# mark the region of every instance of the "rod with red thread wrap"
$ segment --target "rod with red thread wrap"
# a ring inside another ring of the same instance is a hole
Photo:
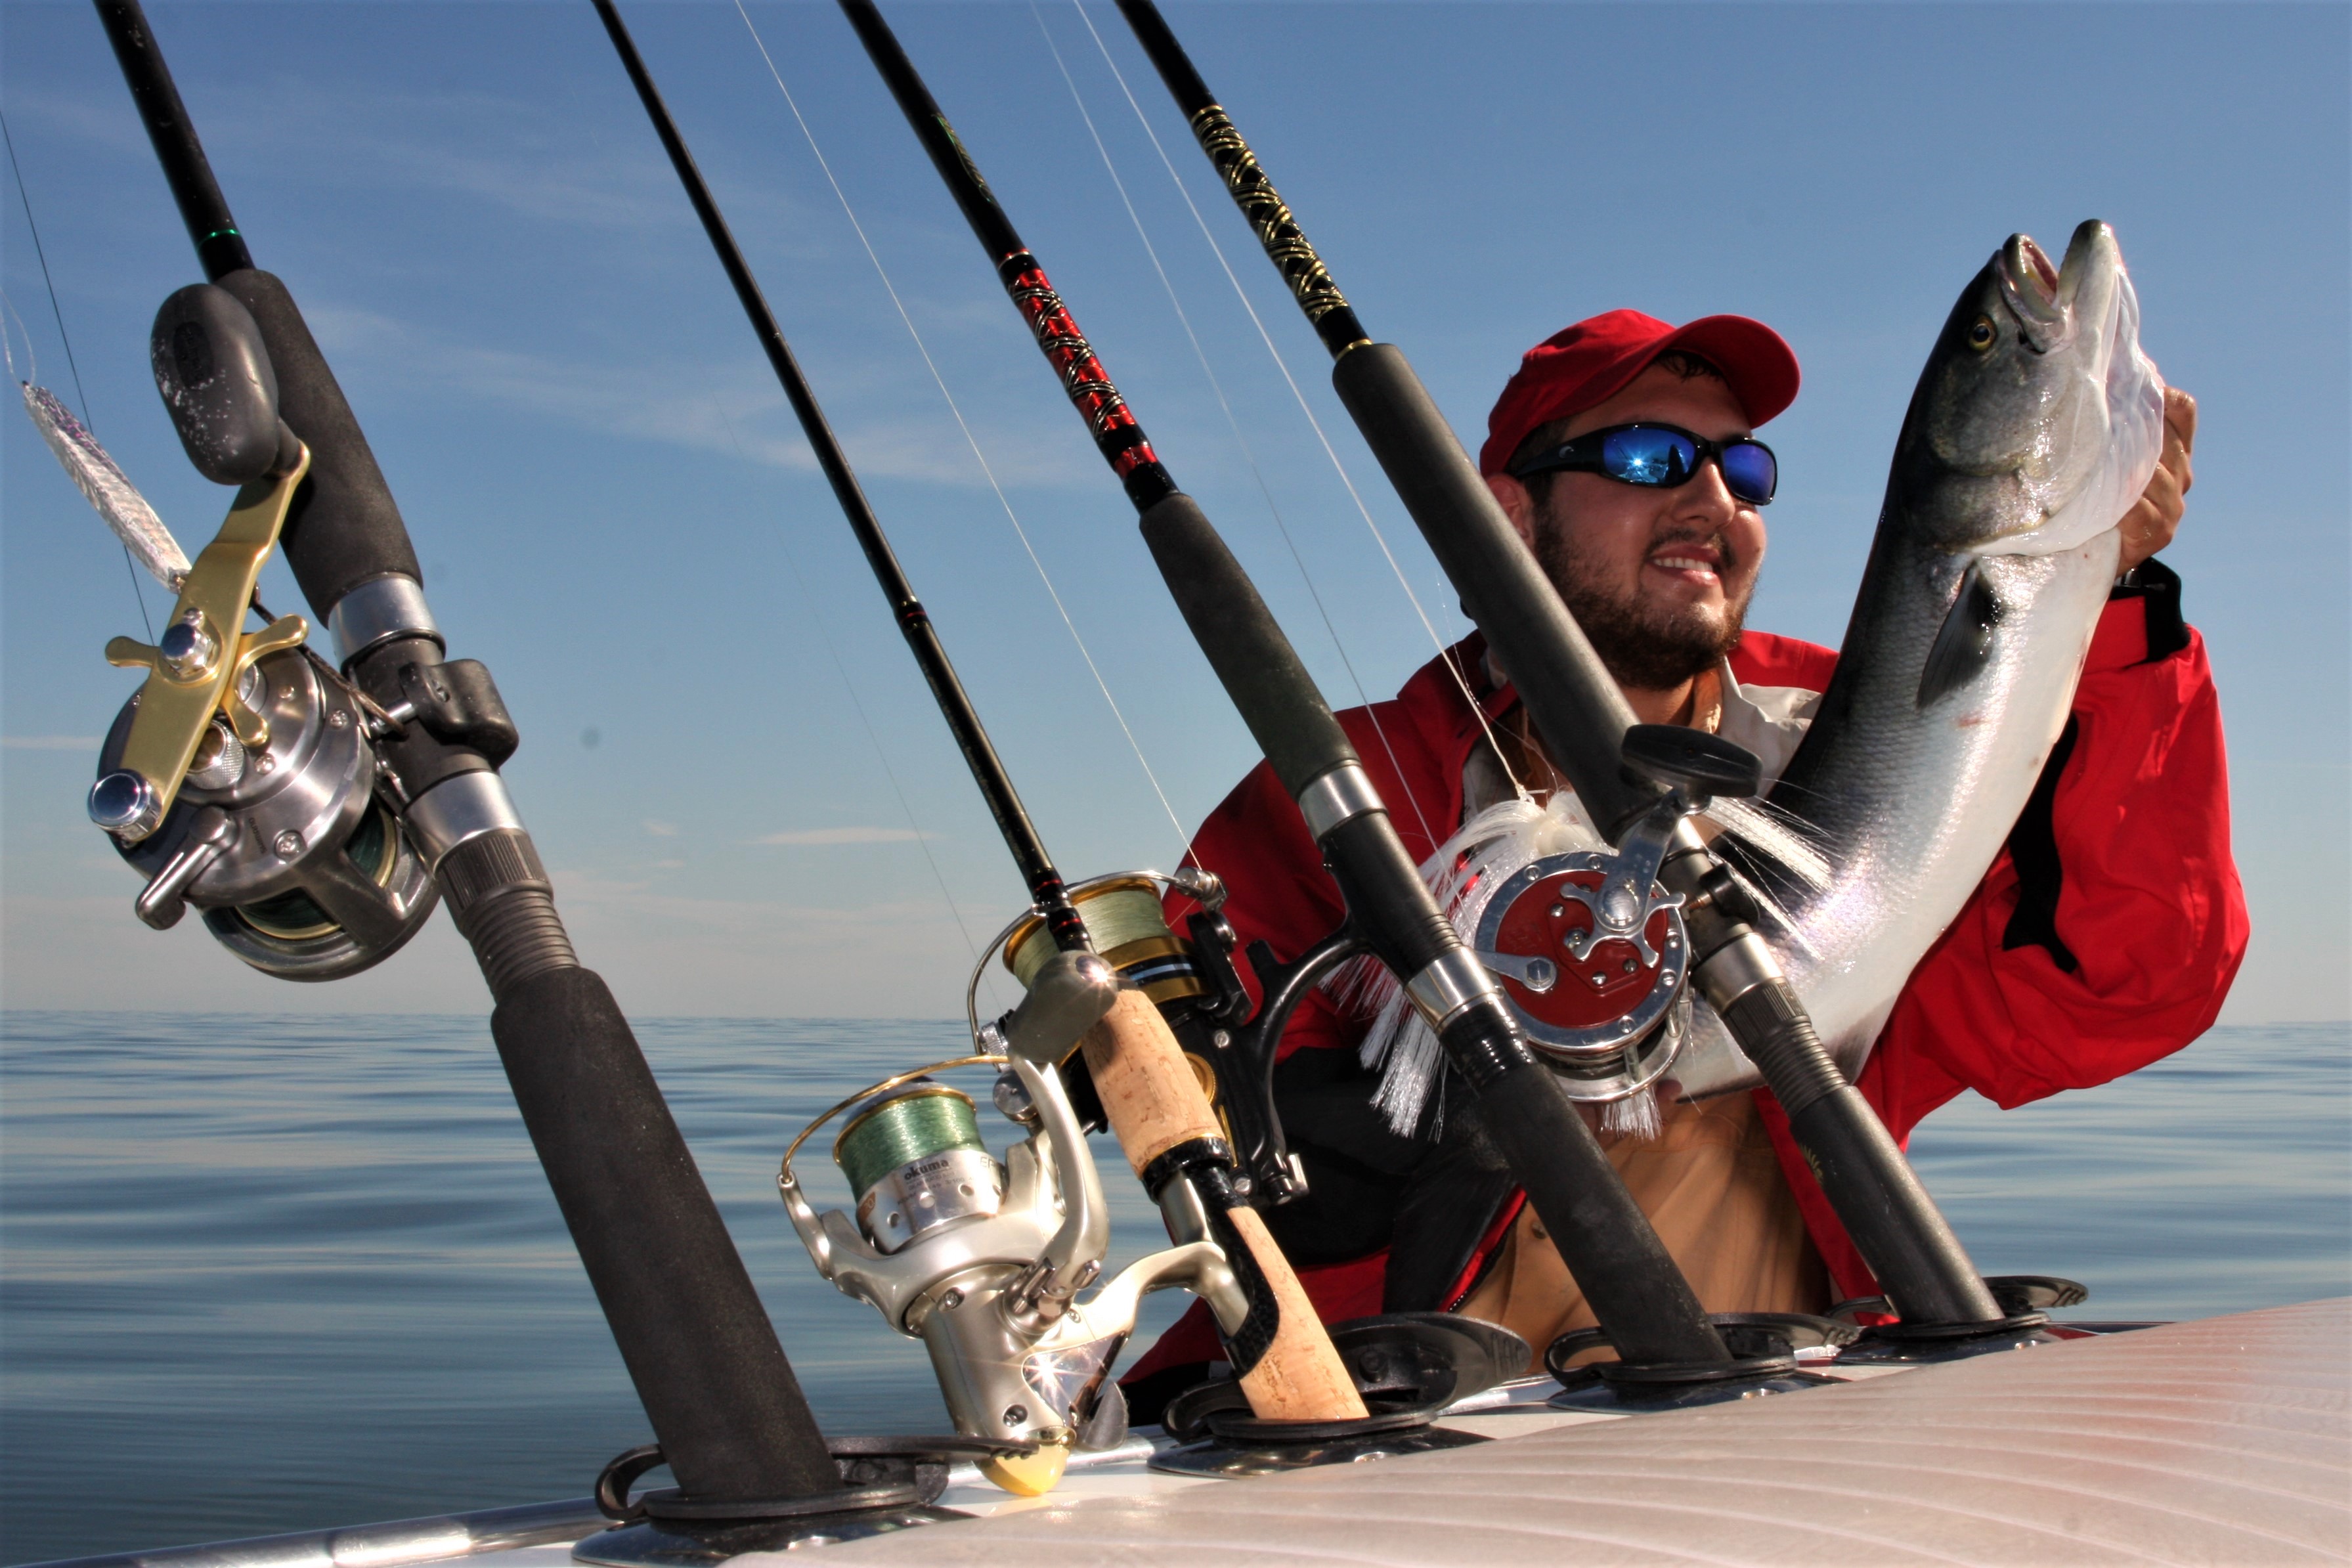
[[[1275,771],[1314,829],[1364,944],[1417,995],[1433,976],[1464,981],[1458,1002],[1431,1017],[1454,1065],[1469,1082],[1491,1132],[1624,1358],[1664,1363],[1724,1362],[1729,1355],[1694,1294],[1570,1102],[1517,1031],[1490,978],[1474,963],[1423,883],[1328,704],[1240,565],[1195,502],[1179,490],[1062,300],[1057,296],[872,0],[838,2],[1137,510],[1146,542],[1189,626]],[[1324,802],[1352,801],[1334,815]]]

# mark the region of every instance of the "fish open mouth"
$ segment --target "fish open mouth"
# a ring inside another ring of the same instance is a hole
[[[2029,237],[2021,235],[2018,238],[2021,258],[2026,265],[2025,270],[2030,280],[2040,285],[2042,296],[2054,306],[2058,297],[2061,274],[2059,269],[2039,245]]]
[[[2068,316],[2063,271],[2031,237],[2015,233],[2004,246],[1998,262],[2002,295],[2033,349],[2045,353],[2065,339]]]

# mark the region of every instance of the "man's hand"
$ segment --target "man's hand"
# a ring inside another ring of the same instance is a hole
[[[2191,458],[2197,419],[2196,399],[2182,389],[2168,386],[2164,395],[2164,439],[2158,467],[2137,504],[2122,519],[2119,571],[2127,571],[2168,546],[2175,536],[2182,518],[2186,494],[2192,485]]]

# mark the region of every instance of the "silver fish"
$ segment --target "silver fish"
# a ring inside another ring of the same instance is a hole
[[[2087,648],[2118,565],[2119,523],[2148,483],[2161,449],[2163,383],[2138,346],[2138,304],[2112,229],[2090,221],[2077,229],[2059,268],[2026,236],[2013,236],[1961,294],[1925,367],[1900,432],[1880,521],[1835,673],[1807,736],[1770,795],[1766,811],[1811,847],[1811,856],[1742,836],[1781,917],[1775,943],[1824,1041],[1849,1075],[1859,1070],[1909,973],[1975,890],[2017,820],[2064,724]],[[1673,1074],[1689,1096],[1753,1086],[1759,1076],[1710,1016]]]

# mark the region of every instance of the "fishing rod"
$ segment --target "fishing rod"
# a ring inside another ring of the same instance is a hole
[[[1219,1123],[1150,991],[1179,982],[1146,953],[1157,982],[1120,984],[1055,865],[890,544],[613,0],[594,0],[596,10],[909,646],[1027,884],[1036,911],[1060,953],[1073,1008],[1102,987],[1083,1030],[1064,1030],[1055,1042],[1066,1058],[1084,1032],[1094,1091],[1124,1144],[1163,1151],[1214,1138]],[[844,1289],[882,1304],[893,1325],[928,1339],[957,1424],[972,1436],[1030,1437],[1044,1447],[1024,1464],[999,1459],[991,1475],[1021,1491],[1051,1486],[1097,1390],[1081,1381],[1086,1401],[1044,1402],[1019,1375],[1024,1361],[990,1338],[1030,1347],[1066,1328],[1074,1294],[1099,1268],[1100,1254],[1057,1257],[1044,1233],[1032,1236],[1037,1264],[976,1278],[969,1234],[940,1239],[963,1273],[924,1268],[916,1241],[868,1230],[879,1253],[845,1270],[834,1258],[856,1235],[820,1241],[821,1222],[802,1198],[788,1154],[781,1184],[787,1205],[824,1272]],[[1285,1262],[1253,1213],[1235,1225],[1226,1174],[1213,1167],[1170,1178],[1186,1187],[1223,1254],[1212,1274],[1183,1278],[1211,1302],[1234,1351],[1234,1367],[1263,1416],[1301,1420],[1360,1419],[1366,1409]],[[1083,1137],[1066,1119],[1049,1138],[1049,1149],[1085,1168],[1057,1184],[1067,1196],[1095,1181]],[[1024,1082],[1015,1104],[1033,1104],[1049,1126],[1067,1113],[1055,1083]],[[1155,888],[1113,878],[1103,890],[1159,918]],[[1133,1267],[1172,1283],[1192,1265],[1170,1253]],[[1032,1008],[1048,1005],[1046,975],[1034,967],[1021,973]],[[886,1167],[908,1167],[904,1148],[851,1184],[874,1192]],[[1094,1321],[1089,1346],[1132,1330],[1131,1306],[1122,1322]],[[1087,1309],[1100,1321],[1122,1287],[1113,1280]],[[974,1042],[983,1051],[1020,1037],[1010,1024]],[[1115,1340],[1088,1370],[1098,1384],[1118,1347]],[[887,1205],[861,1202],[862,1217],[896,1220]],[[951,1289],[953,1311],[915,1306]],[[904,1103],[896,1111],[911,1131],[919,1109]],[[864,1169],[846,1142],[835,1157]],[[1074,1196],[1069,1226],[1085,1225]],[[942,1132],[938,1154],[957,1159]],[[882,1112],[871,1104],[852,1129]],[[1199,1244],[1188,1225],[1179,1243]],[[1186,883],[1213,897],[1203,879]]]
[[[1345,733],[1244,570],[1197,504],[1179,489],[1034,256],[1024,244],[872,0],[840,0],[845,14],[1134,507],[1152,556],[1202,649],[1322,849],[1349,909],[1347,926],[1308,953],[1325,970],[1357,951],[1369,951],[1394,973],[1474,1091],[1479,1113],[1595,1310],[1629,1360],[1722,1368],[1730,1353],[1583,1121],[1519,1034],[1489,973],[1466,951],[1425,886]],[[1292,1005],[1307,988],[1297,967],[1263,988],[1269,1005],[1282,992]],[[1278,1020],[1258,1042],[1269,1065]],[[1129,1148],[1140,1171],[1156,1152]]]
[[[1755,905],[1687,820],[1676,821],[1664,842],[1644,827],[1659,819],[1657,776],[1629,767],[1629,736],[1664,744],[1641,726],[1592,647],[1495,499],[1400,349],[1372,341],[1228,114],[1213,95],[1152,0],[1117,2],[1218,175],[1334,362],[1333,382],[1341,400],[1511,679],[1544,745],[1596,824],[1633,865],[1630,880],[1646,895],[1654,883],[1679,898],[1695,962],[1688,974],[1778,1099],[1823,1189],[1907,1330],[1995,1332],[2026,1327],[2033,1313],[2006,1314],[1880,1119],[1830,1057],[1756,921]],[[1754,794],[1757,780],[1718,779],[1717,794]]]
[[[158,381],[192,458],[210,479],[243,484],[223,535],[196,558],[158,647],[110,647],[152,673],[110,734],[90,813],[151,881],[139,910],[152,924],[171,925],[187,904],[247,963],[286,979],[329,979],[383,960],[419,928],[438,890],[479,963],[495,1001],[490,1028],[521,1115],[655,1434],[677,1487],[620,1507],[674,1545],[714,1518],[734,1524],[877,1505],[911,1522],[927,1517],[913,1485],[848,1488],[684,1141],[609,988],[576,957],[530,834],[499,772],[518,737],[485,667],[447,658],[404,522],[359,425],[285,283],[255,266],[138,0],[97,0],[96,7],[207,277],[166,301],[152,344]],[[310,627],[297,616],[242,635],[261,562],[277,543],[337,647],[335,666],[299,646]]]

